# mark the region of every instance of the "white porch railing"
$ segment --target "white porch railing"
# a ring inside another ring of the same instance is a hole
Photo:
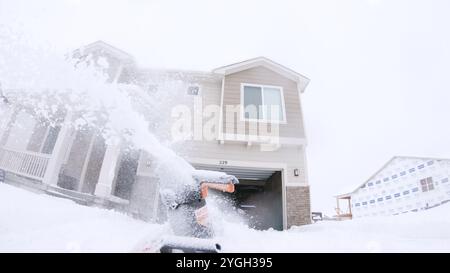
[[[51,156],[46,154],[37,153],[26,151],[17,151],[5,148],[0,148],[0,168],[7,171],[20,175],[28,177],[33,179],[42,180],[45,174],[49,160]]]

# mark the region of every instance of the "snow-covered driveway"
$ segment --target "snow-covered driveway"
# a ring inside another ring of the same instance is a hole
[[[145,237],[156,236],[168,228],[163,225],[155,225],[136,220],[117,212],[82,206],[71,201],[29,192],[6,184],[0,184],[0,252],[20,252],[24,251],[41,252],[128,252]],[[225,252],[379,252],[404,251],[408,252],[425,251],[450,252],[450,204],[429,211],[392,217],[375,218],[340,222],[324,222],[292,229],[283,232],[273,231],[257,231],[246,228],[243,224],[226,223],[218,239],[222,244]]]

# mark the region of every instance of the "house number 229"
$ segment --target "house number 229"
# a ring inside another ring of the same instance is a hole
[[[219,165],[227,165],[228,163],[228,161],[219,161]]]

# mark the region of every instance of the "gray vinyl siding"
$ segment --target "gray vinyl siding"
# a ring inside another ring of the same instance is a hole
[[[307,185],[306,167],[303,146],[283,146],[274,151],[261,151],[261,146],[257,145],[247,146],[247,142],[231,142],[226,140],[224,144],[220,144],[216,139],[209,141],[188,141],[183,143],[181,150],[176,149],[184,158],[199,158],[207,160],[212,160],[212,163],[219,164],[218,160],[248,162],[256,162],[280,164],[286,164],[286,183],[291,183]],[[282,86],[284,95],[286,110],[287,124],[280,125],[280,129],[281,137],[303,138],[304,136],[299,96],[296,83],[264,67],[257,67],[233,74],[229,75],[225,77],[224,104],[240,105],[240,87],[241,83],[252,83],[257,84]],[[191,78],[191,82],[199,84],[201,88],[200,95],[204,110],[209,105],[213,105],[220,106],[222,93],[222,79],[218,77],[206,77],[200,78],[195,76]],[[151,164],[146,164],[152,160],[144,153],[140,157],[138,169],[138,175],[147,176],[153,176]],[[294,169],[299,169],[299,176],[294,176]],[[206,116],[203,120],[204,124],[212,118]],[[219,124],[219,118],[218,114],[215,118],[216,124]]]
[[[283,89],[286,112],[286,124],[280,124],[279,128],[281,137],[300,138],[305,138],[304,129],[302,119],[302,114],[297,83],[271,70],[261,66],[231,74],[226,76],[224,88],[224,98],[223,102],[224,106],[229,105],[239,105],[241,102],[241,83],[268,85],[281,86]],[[225,133],[232,133],[237,131],[237,127],[228,125],[228,128],[233,128],[231,132],[227,132],[227,123],[233,122],[226,119],[224,111],[223,129]],[[249,122],[243,122],[239,121],[237,126],[245,126],[247,135],[248,134]]]
[[[221,81],[205,81],[200,84],[201,88],[203,103],[204,106],[211,105],[215,105],[220,106],[221,100]]]

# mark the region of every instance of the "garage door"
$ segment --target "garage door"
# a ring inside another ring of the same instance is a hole
[[[283,202],[282,177],[281,170],[271,169],[264,169],[227,166],[220,166],[201,164],[192,164],[196,169],[216,171],[226,172],[228,174],[236,176],[240,182],[236,187],[236,191],[233,195],[233,204],[244,212],[246,220],[250,227],[263,230],[270,228],[282,230],[283,226]]]

